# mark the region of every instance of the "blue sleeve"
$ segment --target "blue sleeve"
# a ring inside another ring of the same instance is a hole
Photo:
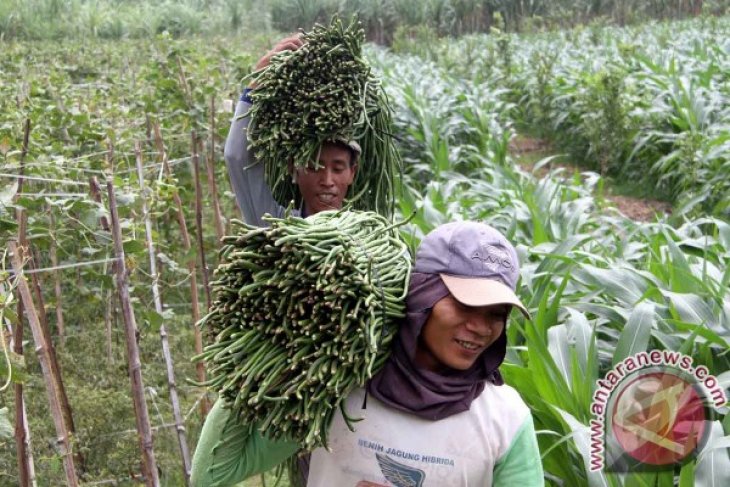
[[[224,156],[231,184],[236,197],[237,204],[246,222],[256,226],[268,226],[261,218],[264,214],[268,213],[276,217],[283,217],[285,209],[273,198],[272,192],[265,181],[263,164],[257,164],[248,148],[246,131],[248,126],[249,119],[246,115],[251,105],[247,101],[243,101],[248,94],[244,92],[243,100],[238,102],[224,148]]]
[[[252,88],[245,88],[240,98],[240,101],[248,103],[249,105],[253,103],[250,94],[252,90]]]

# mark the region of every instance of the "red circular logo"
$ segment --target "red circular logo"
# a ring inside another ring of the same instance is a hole
[[[695,385],[670,372],[655,372],[640,375],[623,387],[614,404],[612,414],[612,429],[614,436],[624,452],[634,459],[644,464],[656,466],[664,466],[678,463],[693,453],[701,442],[706,429],[706,414],[702,396],[697,391]]]

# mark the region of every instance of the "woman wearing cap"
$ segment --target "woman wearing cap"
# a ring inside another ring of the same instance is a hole
[[[407,316],[398,333],[388,362],[363,389],[356,390],[345,400],[349,415],[362,418],[351,433],[341,416],[336,415],[328,435],[330,451],[320,448],[312,451],[308,474],[303,472],[307,487],[454,486],[513,486],[528,487],[545,485],[531,413],[515,390],[504,384],[498,368],[506,355],[506,322],[512,306],[529,316],[514,292],[520,272],[515,248],[495,229],[482,223],[458,222],[439,226],[425,237],[417,252],[407,300]],[[193,464],[193,483],[197,486],[229,485],[270,468],[297,452],[296,444],[272,442],[257,433],[246,437],[243,428],[227,422],[229,413],[219,401],[203,430]]]
[[[250,86],[243,93],[235,111],[224,149],[224,155],[229,175],[239,208],[246,222],[258,226],[267,226],[261,217],[267,213],[277,217],[283,217],[285,209],[274,198],[264,179],[264,168],[262,164],[257,164],[248,150],[246,132],[249,120],[246,115],[251,105],[249,94],[254,86]],[[338,140],[326,141],[322,146],[318,156],[319,169],[309,168],[292,168],[292,178],[298,186],[302,197],[302,208],[293,211],[293,215],[305,217],[321,211],[341,208],[349,187],[353,183],[361,150],[356,141]],[[281,51],[298,49],[303,44],[300,35],[293,35],[282,40],[256,63],[255,69],[259,70],[268,65],[272,56]]]

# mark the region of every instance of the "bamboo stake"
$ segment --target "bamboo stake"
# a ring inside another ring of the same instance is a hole
[[[202,192],[200,180],[198,140],[195,131],[191,131],[193,173],[196,198],[195,203],[196,233],[199,253],[200,257],[203,282],[206,298],[207,309],[209,310],[212,304],[209,283],[209,276],[206,261],[203,237],[202,218]]]
[[[14,431],[16,444],[19,484],[21,487],[36,486],[34,465],[30,440],[30,432],[28,427],[26,409],[22,384],[14,383],[15,415],[15,426]],[[23,355],[22,337],[23,339],[23,328],[20,316],[17,322],[13,328],[13,351],[19,355]]]
[[[176,58],[179,70],[179,81],[184,93],[185,99],[189,108],[193,108],[193,101],[190,88],[187,79],[187,77],[179,54]]]
[[[146,137],[147,145],[151,147],[152,147],[152,128],[149,113],[146,113],[145,115]]]
[[[53,271],[55,302],[56,319],[59,337],[59,346],[63,347],[65,343],[65,326],[62,305],[62,298],[60,274],[56,269]],[[55,269],[58,265],[56,240],[52,236],[50,244],[50,249],[49,254],[51,262],[51,266]],[[50,213],[51,233],[55,234],[55,221],[52,210]]]
[[[114,174],[115,172],[114,168],[115,158],[115,150],[113,141],[111,139],[107,139],[106,144],[107,142],[107,152],[105,156],[105,160],[107,168],[106,168],[109,174]]]
[[[182,462],[185,485],[189,485],[190,475],[190,456],[186,436],[185,428],[180,409],[173,364],[165,324],[160,325],[160,335],[164,359],[166,364],[168,385],[170,397],[177,433]],[[150,272],[152,279],[152,289],[155,309],[159,316],[163,314],[162,304],[158,284],[158,275],[156,267],[156,256],[152,233],[152,225],[146,200],[146,192],[140,144],[136,142],[135,147],[135,152],[140,191],[142,198],[142,210],[145,224],[146,240],[150,263]]]
[[[196,355],[202,353],[203,348],[201,331],[195,324],[200,320],[199,297],[197,283],[197,267],[194,259],[190,259],[187,264],[190,276],[192,316],[194,335],[194,346]],[[183,246],[186,255],[189,254],[192,247],[190,237],[185,219],[182,203],[178,192],[176,189],[173,193],[173,199],[175,203],[178,223],[182,234]],[[159,124],[155,122],[154,127],[155,139],[158,151],[162,159],[163,169],[167,177],[171,176],[171,171],[168,163],[167,154],[165,150]],[[200,383],[205,382],[205,370],[203,362],[197,362],[196,368],[197,381]],[[207,395],[200,403],[200,409],[202,417],[205,417],[210,408]]]
[[[14,432],[16,445],[19,483],[20,487],[36,486],[34,465],[30,440],[30,431],[28,426],[27,417],[26,406],[24,398],[24,391],[22,383],[15,383],[14,388],[15,410],[15,427]],[[12,347],[14,352],[22,357],[23,353],[23,312],[22,299],[18,299],[18,321],[13,328]],[[22,239],[26,240],[24,234]]]
[[[39,318],[40,328],[45,340],[51,365],[51,371],[54,377],[54,382],[57,387],[56,391],[65,425],[69,437],[69,441],[73,441],[75,437],[75,423],[73,419],[72,411],[63,380],[59,363],[52,337],[45,309],[45,304],[41,289],[41,287],[37,273],[32,273],[37,267],[40,261],[40,257],[37,249],[28,243],[28,247],[31,251],[32,256],[28,261],[29,273],[31,276],[31,282],[36,301],[39,305],[37,312]],[[74,454],[75,462],[80,472],[85,472],[85,462],[81,451],[77,450]],[[59,338],[63,338],[63,328],[59,327],[58,332]]]
[[[122,243],[122,237],[112,181],[107,181],[107,188],[111,219],[112,234],[114,243],[115,255],[118,261],[115,267],[115,279],[119,294],[124,320],[129,372],[139,441],[142,455],[142,469],[145,480],[147,486],[157,487],[160,485],[153,447],[153,442],[147,406],[145,401],[144,388],[141,371],[141,365],[137,340],[137,330],[134,313],[129,294],[128,274],[125,263],[125,256]]]
[[[18,185],[16,194],[14,200],[18,194],[22,194],[23,190],[25,175],[25,158],[27,155],[29,147],[30,123],[30,119],[26,118],[24,125],[24,131],[23,142],[20,156],[19,165]],[[16,212],[16,220],[18,223],[18,240],[21,246],[24,246],[26,238],[27,217],[22,207],[17,207]],[[19,320],[22,315],[22,304],[21,300],[18,300],[18,314]]]
[[[24,396],[24,391],[22,383],[14,383],[15,413],[15,434],[16,448],[18,455],[18,466],[20,486],[25,487],[31,485],[36,486],[34,466],[30,441],[30,431],[28,426]],[[23,323],[24,309],[22,299],[18,299],[17,308],[17,317],[18,321],[13,329],[14,353],[23,356]],[[26,118],[23,129],[23,142],[21,151],[17,194],[22,193],[24,180],[24,160],[28,153],[30,129],[30,119]],[[18,240],[21,246],[26,243],[26,232],[27,218],[23,208],[19,207],[16,210],[16,219],[18,223]]]
[[[216,112],[214,95],[211,95],[210,109],[211,113],[210,118],[210,151],[209,155],[206,159],[207,177],[208,186],[213,204],[215,228],[218,241],[218,247],[220,247],[220,242],[224,235],[224,227],[217,190],[214,167],[215,161],[215,116]]]
[[[55,379],[55,383],[58,388],[57,392],[60,406],[66,428],[71,438],[75,435],[75,425],[73,419],[69,400],[65,388],[58,360],[52,338],[45,309],[45,305],[41,290],[40,283],[36,272],[31,275],[31,281],[36,300],[39,306],[37,313],[39,318],[40,329],[46,343],[47,348],[50,361],[51,371]],[[33,246],[29,244],[32,256],[28,261],[28,268],[33,271],[40,260],[37,251]],[[77,451],[76,456],[79,469],[83,472],[83,460]]]
[[[52,416],[57,436],[57,442],[60,454],[63,460],[67,483],[71,487],[76,487],[78,482],[67,432],[56,392],[58,389],[51,368],[50,359],[47,346],[45,342],[36,310],[33,303],[29,287],[22,272],[23,268],[16,243],[12,241],[7,244],[12,253],[11,260],[18,283],[18,288],[25,308],[35,344],[38,357],[45,382]]]
[[[90,193],[94,201],[100,204],[102,203],[101,188],[97,179],[96,176],[90,176],[89,181]],[[106,216],[102,215],[99,219],[100,226],[106,231],[110,231],[109,223]]]
[[[37,273],[30,272],[32,288],[35,299],[38,305],[37,314],[39,318],[40,329],[46,344],[52,373],[54,377],[54,383],[57,388],[56,392],[64,421],[66,430],[69,436],[69,441],[72,441],[75,436],[75,423],[73,419],[72,411],[63,380],[58,358],[55,349],[45,308],[45,304],[38,275]],[[30,249],[31,256],[29,256],[28,263],[29,272],[35,270],[40,262],[40,257],[36,248],[29,243],[27,248]],[[85,472],[84,458],[79,450],[74,453],[74,458],[80,472]],[[59,328],[59,336],[62,336],[62,332]]]
[[[113,298],[111,289],[106,290],[106,297],[105,301],[106,305],[104,319],[106,334],[106,346],[107,362],[110,366],[113,361],[113,352],[112,341],[113,335],[112,322],[111,318],[112,314]],[[101,188],[97,179],[94,175],[89,178],[90,192],[93,200],[98,203],[102,204]],[[106,156],[107,168],[111,173],[113,164],[114,151],[112,143],[108,141],[108,150]],[[104,231],[110,232],[109,223],[107,217],[102,215],[99,219],[100,225]],[[115,262],[112,267],[112,273],[114,272],[114,268]]]
[[[27,420],[27,411],[26,404],[21,394],[20,408],[21,408],[20,414],[16,414],[16,419],[20,418],[20,422],[16,423],[15,428],[17,436],[19,429],[21,436],[21,440],[24,446],[23,451],[25,456],[21,458],[20,453],[18,458],[20,487],[24,487],[28,486],[37,487],[37,483],[36,478],[29,426]],[[16,396],[16,408],[18,403]]]

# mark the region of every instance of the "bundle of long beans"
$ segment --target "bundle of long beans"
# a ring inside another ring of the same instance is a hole
[[[342,400],[355,388],[362,385],[385,363],[398,321],[405,315],[404,305],[411,264],[406,245],[385,218],[373,212],[320,212],[307,219],[292,217],[281,219],[269,218],[270,228],[253,227],[237,221],[242,228],[240,235],[224,237],[221,252],[223,262],[216,270],[217,279],[213,284],[215,300],[211,311],[202,321],[209,344],[198,358],[207,361],[209,375],[208,386],[218,391],[242,422],[257,426],[271,438],[285,438],[300,442],[305,450],[326,444],[329,425]]]
[[[329,26],[316,25],[311,32],[303,34],[304,45],[297,50],[281,52],[272,58],[268,66],[255,74],[256,89],[251,92],[253,105],[249,112],[250,119],[247,135],[257,160],[265,165],[266,177],[276,199],[285,206],[293,200],[300,204],[298,192],[289,173],[289,164],[298,167],[318,166],[318,153],[323,142],[336,140],[357,141],[362,149],[359,168],[348,196],[353,209],[372,210],[388,216],[393,214],[395,177],[401,172],[401,159],[392,139],[392,114],[385,92],[361,54],[365,36],[359,22],[353,21],[347,26],[336,16]]]

